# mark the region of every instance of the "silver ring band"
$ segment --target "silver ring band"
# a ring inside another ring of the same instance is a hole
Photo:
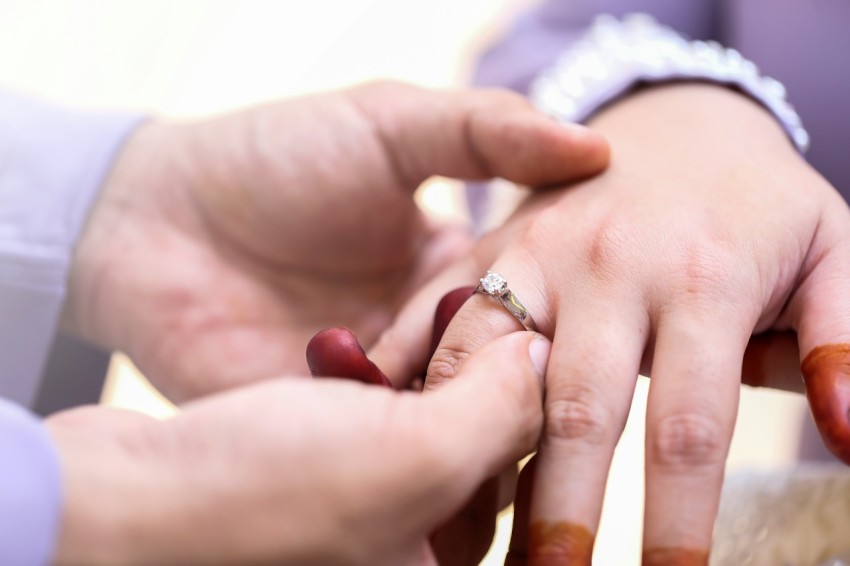
[[[516,296],[509,288],[506,279],[497,273],[488,271],[485,277],[480,279],[479,283],[475,289],[475,293],[483,294],[493,298],[496,302],[500,304],[527,330],[535,332],[539,331],[532,317],[527,310]]]

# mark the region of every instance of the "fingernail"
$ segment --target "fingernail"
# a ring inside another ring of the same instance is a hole
[[[551,348],[551,342],[544,337],[539,335],[529,343],[529,355],[533,365],[538,375],[542,379],[545,375]]]

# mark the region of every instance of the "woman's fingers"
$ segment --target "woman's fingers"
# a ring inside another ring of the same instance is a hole
[[[745,351],[744,356],[741,379],[743,384],[755,387],[766,387],[791,392],[802,393],[804,388],[800,370],[800,356],[797,335],[791,331],[770,331],[751,336]]]
[[[455,377],[468,357],[496,338],[523,329],[523,325],[503,306],[491,297],[476,292],[464,304],[451,321],[429,363],[425,383],[426,390],[435,390]],[[508,288],[529,312],[543,334],[548,334],[554,319],[548,311],[548,304],[541,277],[537,276],[531,262],[506,259],[495,266],[492,271],[498,270],[507,280]]]
[[[735,422],[740,384],[741,363],[748,332],[740,330],[746,325],[732,315],[721,314],[727,309],[702,307],[671,310],[659,320],[647,409],[646,442],[646,501],[644,525],[643,565],[680,564],[706,564],[723,480],[725,462]]]
[[[649,327],[649,321],[642,306],[634,300],[616,300],[610,293],[595,300],[586,297],[561,307],[552,356],[547,370],[544,433],[538,448],[530,527],[537,536],[532,536],[529,551],[530,565],[589,564],[595,534],[599,522],[607,477],[614,451],[627,418]]]
[[[536,467],[536,456],[533,456],[520,471],[514,503],[513,522],[509,549],[505,561],[505,566],[526,566],[528,560],[530,508]]]
[[[344,326],[322,330],[314,336],[307,345],[306,356],[309,369],[313,377],[324,377],[347,378],[368,384],[392,387],[391,382],[375,364],[368,359],[362,347],[354,334]]]
[[[499,490],[499,477],[491,477],[482,484],[461,511],[436,530],[430,539],[435,553],[441,566],[476,566],[489,550],[495,533],[498,510]]]
[[[513,501],[517,480],[517,466],[513,463],[499,475],[488,479],[479,488],[462,510],[435,531],[431,538],[432,544],[442,566],[457,565],[477,565],[489,551],[495,532],[498,513]],[[505,493],[509,488],[510,494]]]
[[[836,231],[842,235],[827,252],[809,275],[799,291],[799,316],[798,331],[799,349],[803,359],[801,368],[810,408],[821,435],[830,451],[846,463],[850,463],[850,282],[850,229]]]
[[[466,292],[459,289],[467,289],[471,293],[470,282],[476,281],[478,266],[471,256],[457,262],[426,285],[402,308],[389,328],[383,332],[376,344],[371,349],[368,356],[386,375],[396,388],[404,388],[413,378],[424,378],[424,371],[430,359],[429,354],[434,351],[433,336],[438,327],[448,323],[465,300],[461,301],[462,295]],[[446,299],[449,292],[453,295]]]
[[[543,377],[551,346],[550,342],[538,334],[527,332],[516,332],[492,341],[466,361],[457,379],[431,394],[424,395],[419,404],[422,435],[430,443],[436,443],[441,460],[450,462],[460,471],[454,485],[460,485],[467,490],[467,497],[488,478],[493,477],[532,450],[538,440],[542,418],[542,403]],[[446,434],[434,435],[435,430],[450,431]]]

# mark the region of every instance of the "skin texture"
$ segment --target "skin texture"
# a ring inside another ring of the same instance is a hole
[[[342,377],[370,384],[392,387],[392,383],[380,369],[369,359],[354,333],[343,327],[321,330],[308,343],[306,351],[307,364],[313,377]],[[427,363],[452,318],[474,291],[474,287],[462,287],[449,292],[439,301],[435,310],[431,342],[432,348],[429,352],[429,358],[423,359],[421,375],[424,375]]]
[[[590,566],[592,557],[593,545],[595,537],[586,527],[565,522],[534,521],[529,527],[530,566],[553,566],[557,565],[580,566]]]
[[[267,104],[211,119],[180,124],[149,122],[132,136],[117,159],[92,210],[74,255],[63,322],[65,330],[108,349],[125,351],[152,382],[175,402],[282,374],[306,375],[303,346],[320,329],[338,325],[349,327],[369,347],[389,324],[398,309],[422,284],[470,247],[465,232],[430,222],[417,207],[411,195],[432,174],[469,179],[503,177],[524,185],[548,185],[595,174],[607,165],[608,149],[602,137],[584,128],[561,125],[534,110],[523,97],[502,91],[436,92],[398,83],[375,83],[346,90]]]
[[[500,505],[502,486],[511,486],[515,468],[510,466],[498,477],[490,478],[480,486],[472,497],[456,515],[437,528],[429,538],[431,546],[441,565],[476,565],[486,554],[492,542],[498,512],[514,498],[512,493],[507,494],[505,503]],[[387,378],[368,357],[352,332],[344,328],[332,328],[320,332],[308,343],[306,357],[313,377],[341,377],[372,385],[393,386]],[[452,318],[474,291],[474,287],[462,287],[449,292],[439,301],[435,310],[431,344],[435,347]],[[427,359],[421,365],[421,375],[425,374]]]
[[[599,521],[608,468],[629,409],[638,372],[652,376],[647,411],[644,549],[681,549],[700,552],[709,549],[742,382],[800,390],[800,357],[825,344],[850,344],[850,211],[839,193],[800,157],[774,119],[756,104],[737,93],[713,85],[680,84],[642,90],[605,109],[590,123],[612,142],[612,166],[598,177],[564,187],[560,192],[535,194],[499,232],[484,239],[433,284],[469,284],[489,270],[503,274],[544,333],[554,341],[548,370],[544,433],[539,446],[528,521],[582,525],[594,534]],[[452,319],[430,364],[424,389],[436,391],[453,380],[466,359],[496,336],[517,330],[515,320],[485,297],[473,296]],[[845,450],[847,367],[831,357],[805,383],[827,444],[840,454]],[[420,353],[408,332],[391,328],[369,355],[395,383],[407,368],[394,352]],[[422,329],[421,305],[415,297],[400,313],[394,326]]]
[[[363,564],[431,565],[450,564],[430,535],[464,508],[482,483],[533,449],[541,428],[542,376],[549,350],[549,341],[526,331],[506,337],[467,361],[462,382],[428,396],[342,380],[271,379],[189,403],[177,417],[161,422],[137,414],[100,407],[84,408],[56,415],[45,421],[56,445],[63,470],[65,502],[60,541],[55,559],[56,564]],[[451,435],[433,434],[439,427],[449,427]]]
[[[644,550],[642,557],[642,566],[707,566],[709,563],[709,555],[707,551],[703,550],[676,548],[656,548]]]

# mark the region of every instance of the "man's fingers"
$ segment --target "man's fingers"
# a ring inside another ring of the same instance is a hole
[[[845,228],[843,237],[821,260],[808,277],[799,291],[799,322],[797,326],[800,353],[803,357],[801,368],[810,407],[815,421],[827,447],[838,457],[850,464],[850,249],[850,234]]]
[[[427,422],[424,427],[431,433],[440,430],[447,432],[441,436],[443,457],[457,463],[469,485],[470,491],[532,450],[538,440],[542,418],[542,376],[547,363],[551,345],[544,337],[532,332],[516,332],[493,341],[467,360],[456,380],[435,392],[424,396],[422,405]]]
[[[558,123],[532,107],[525,97],[507,91],[489,90],[454,92],[436,92],[401,83],[379,82],[347,91],[349,98],[366,117],[373,122],[397,172],[408,185],[414,187],[429,176],[438,175],[469,179],[500,177],[522,184],[535,185],[550,185],[593,175],[607,166],[609,154],[607,142],[598,134],[582,126]]]
[[[389,328],[383,332],[379,339],[369,352],[368,356],[385,374],[397,389],[404,387],[414,378],[424,378],[424,370],[428,364],[436,312],[442,297],[449,291],[467,286],[475,279],[478,268],[471,256],[457,262],[426,285],[402,308]]]
[[[734,316],[723,316],[714,309],[700,307],[701,313],[679,309],[662,316],[658,326],[647,411],[646,466],[646,497],[643,565],[680,563],[707,564],[714,521],[717,513],[726,459],[734,425],[740,385],[741,362],[748,334]]]
[[[454,378],[468,357],[496,338],[522,329],[523,325],[502,305],[491,297],[477,293],[466,301],[450,323],[429,363],[426,376],[425,390],[434,390],[442,386],[445,382]],[[533,262],[504,260],[505,255],[493,269],[504,275],[508,283],[508,288],[531,315],[540,330],[545,334],[551,331],[553,320],[547,309],[546,293],[540,282],[545,280],[536,273]]]
[[[468,566],[477,565],[488,552],[495,534],[499,495],[499,477],[493,477],[484,482],[460,512],[438,528],[430,538],[440,566]]]

